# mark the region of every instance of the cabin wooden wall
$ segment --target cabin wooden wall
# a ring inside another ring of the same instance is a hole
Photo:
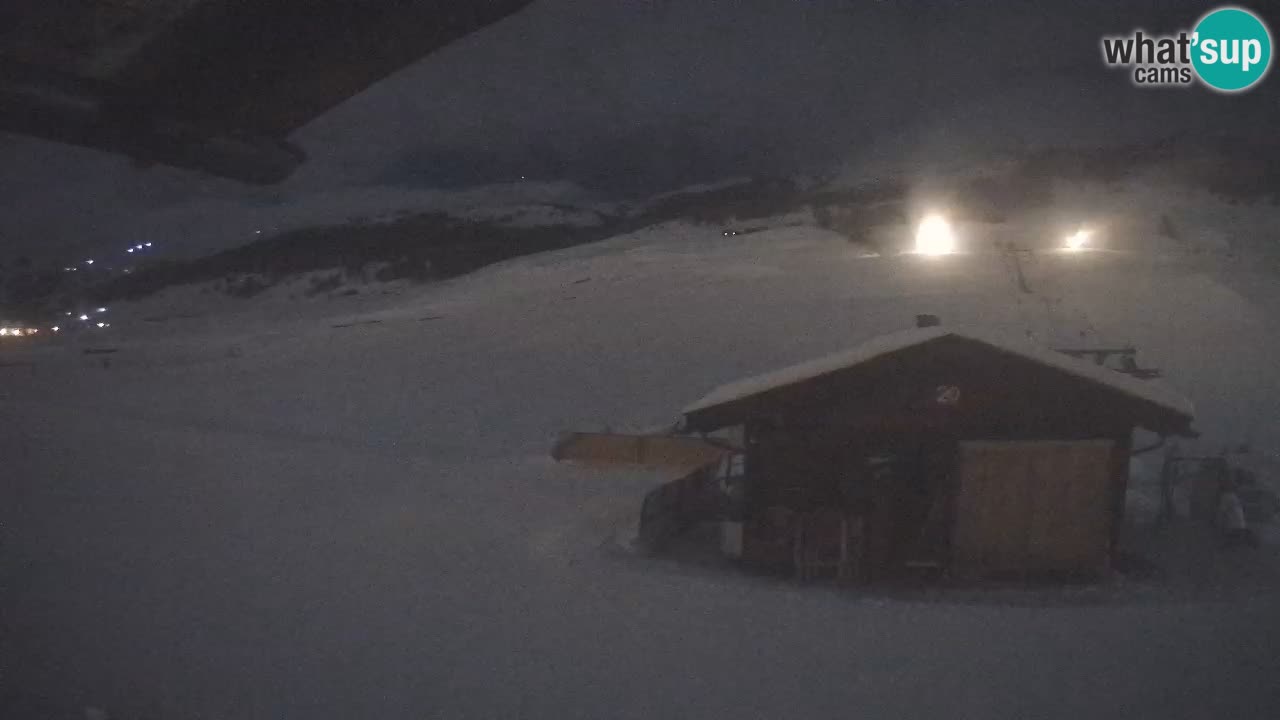
[[[801,514],[823,509],[839,509],[863,522],[862,564],[865,578],[874,579],[894,572],[906,561],[938,556],[937,549],[946,547],[953,470],[957,445],[954,437],[921,429],[912,433],[856,431],[844,426],[806,428],[804,432],[765,424],[753,425],[748,431],[746,517],[744,559],[764,567],[782,566],[791,560],[786,529],[778,524],[788,516],[782,509]]]
[[[747,474],[745,511],[748,542],[755,528],[773,554],[783,538],[758,521],[766,514],[780,517],[779,507],[799,511],[842,502],[855,513],[862,504],[872,507],[868,546],[889,565],[914,552],[909,546],[922,505],[896,487],[879,490],[875,478],[866,478],[869,456],[884,454],[907,460],[894,478],[934,477],[949,493],[940,545],[951,543],[952,562],[976,573],[1097,573],[1107,568],[1123,515],[1133,428],[1139,425],[1160,433],[1185,432],[1190,418],[1088,378],[960,337],[946,337],[900,352],[872,358],[853,367],[800,380],[685,414],[688,428],[697,432],[744,424],[746,431]],[[862,479],[872,498],[865,504],[843,484]],[[929,460],[913,466],[911,458]]]
[[[1115,517],[1117,445],[1113,440],[998,442],[962,442],[952,545],[953,572],[961,576],[1026,575],[1047,574],[1094,575],[1108,568]]]

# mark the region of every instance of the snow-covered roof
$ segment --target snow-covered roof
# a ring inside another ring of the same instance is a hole
[[[850,349],[767,373],[747,378],[721,386],[683,410],[686,414],[729,403],[774,389],[794,384],[858,365],[878,357],[890,354],[940,338],[950,336],[968,339],[1029,360],[1109,387],[1131,397],[1148,402],[1190,418],[1194,415],[1194,407],[1190,401],[1178,393],[1155,382],[1142,380],[1032,343],[1024,339],[998,336],[987,332],[949,327],[932,327],[898,332],[877,337]]]

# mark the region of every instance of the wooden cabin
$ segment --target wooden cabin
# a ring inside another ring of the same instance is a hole
[[[947,573],[962,577],[1096,576],[1108,569],[1123,509],[1134,429],[1139,427],[1161,435],[1191,435],[1192,407],[1186,399],[1158,385],[1022,341],[933,326],[889,335],[841,353],[721,387],[684,410],[685,431],[710,434],[732,428],[744,441],[737,476],[723,478],[731,498],[728,523],[744,563],[807,577],[829,573],[846,579],[871,581],[911,573]]]

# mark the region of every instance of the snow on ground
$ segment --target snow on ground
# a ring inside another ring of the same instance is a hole
[[[205,339],[215,336],[273,333],[285,325],[307,322],[328,325],[327,320],[336,315],[383,307],[394,298],[413,291],[415,285],[408,280],[377,281],[376,275],[382,264],[370,263],[361,273],[349,274],[340,267],[299,273],[282,278],[251,297],[243,298],[228,293],[226,280],[172,286],[138,300],[112,303],[105,314],[90,313],[90,323],[100,319],[111,320],[112,326],[104,331],[80,332],[74,342],[79,345],[132,344],[145,340]],[[243,276],[238,275],[231,279],[238,282]],[[68,321],[74,331],[76,323]]]
[[[8,717],[73,716],[85,705],[107,707],[124,718],[607,717],[1267,717],[1280,705],[1280,633],[1274,593],[1207,600],[1179,595],[1131,598],[1110,588],[1080,589],[1037,603],[843,593],[616,554],[609,542],[612,522],[633,508],[643,487],[553,464],[546,453],[560,430],[659,426],[716,385],[836,351],[909,325],[917,312],[997,333],[1026,332],[1044,342],[1132,343],[1195,403],[1206,448],[1248,436],[1261,453],[1280,449],[1280,383],[1275,382],[1280,296],[1271,269],[1258,261],[1191,254],[1107,252],[1038,255],[1023,268],[1036,295],[1021,293],[1005,258],[986,252],[940,258],[886,255],[872,258],[837,235],[810,228],[777,228],[729,238],[718,228],[671,223],[592,245],[508,261],[465,277],[360,301],[295,303],[260,324],[213,314],[202,324],[173,322],[139,340],[120,327],[108,367],[74,343],[4,355],[28,363],[1,367],[0,500],[0,708]]]
[[[344,187],[302,194],[286,202],[266,203],[249,206],[233,200],[208,200],[176,206],[168,210],[149,214],[143,227],[138,230],[139,238],[153,241],[170,257],[196,257],[240,244],[232,240],[238,237],[247,243],[258,238],[257,231],[272,233],[300,228],[342,224],[356,220],[373,223],[389,223],[413,214],[440,212],[462,217],[487,213],[490,208],[526,208],[527,223],[538,219],[529,208],[537,206],[582,208],[585,216],[615,211],[614,205],[602,202],[574,183],[529,181],[488,185],[450,190],[392,185]]]
[[[593,227],[601,225],[604,221],[602,213],[594,210],[567,206],[533,204],[535,205],[482,206],[471,208],[455,214],[460,217],[488,221],[511,227],[541,227],[550,226]]]
[[[630,215],[638,215],[653,208],[662,202],[680,196],[714,192],[752,183],[752,178],[748,176],[739,176],[718,181],[693,184],[673,190],[655,194],[635,204],[630,209]]]

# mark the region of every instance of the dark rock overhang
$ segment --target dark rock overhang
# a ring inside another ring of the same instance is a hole
[[[285,179],[306,158],[287,138],[294,130],[393,72],[450,43],[520,10],[533,0],[119,0],[68,0],[42,3],[0,0],[0,130],[127,155],[144,164],[165,164],[264,185]]]

